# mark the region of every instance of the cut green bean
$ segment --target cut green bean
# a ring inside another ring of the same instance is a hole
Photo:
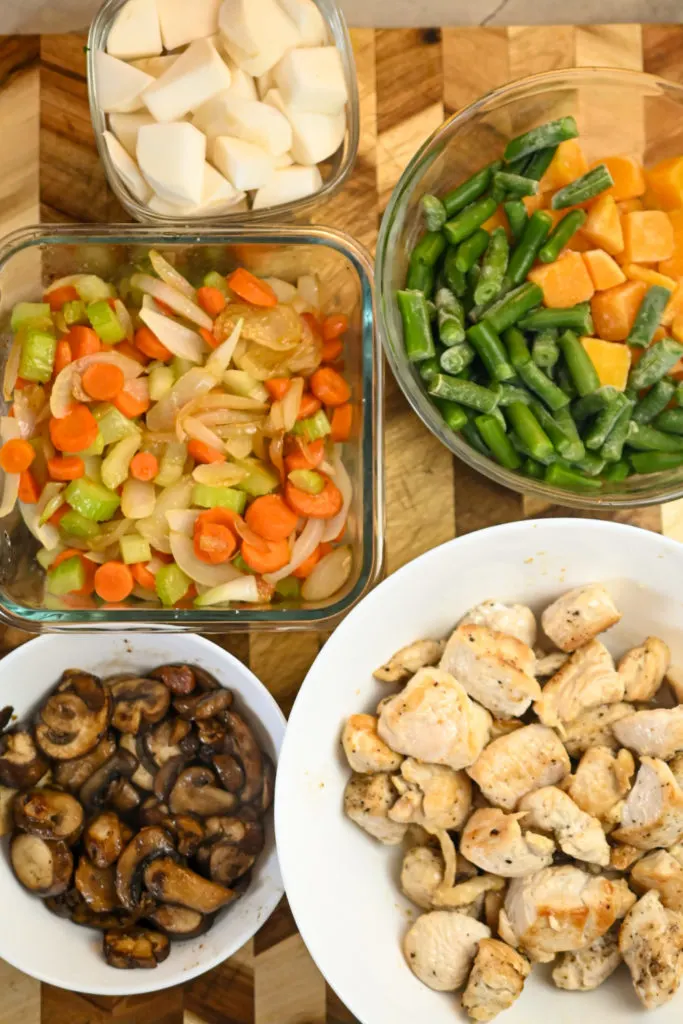
[[[428,389],[430,394],[434,397],[446,399],[483,413],[492,413],[498,403],[498,397],[488,389],[472,382],[441,374],[432,381]]]
[[[543,298],[543,293],[541,288],[533,282],[526,282],[517,288],[508,292],[492,304],[485,312],[485,318],[499,334],[504,330],[515,324],[539,304]]]
[[[471,447],[478,451],[486,457],[490,457],[491,453],[483,441],[474,423],[475,422],[467,422],[461,429],[461,433]]]
[[[683,407],[683,383],[678,383],[676,387],[674,398],[676,403],[679,407]]]
[[[494,173],[502,167],[502,162],[498,160],[477,172],[459,186],[448,192],[441,200],[450,219],[477,199],[489,188]]]
[[[542,427],[550,439],[554,447],[561,456],[570,462],[583,458],[585,454],[585,447],[575,431],[571,433],[567,432],[539,401],[532,399],[531,408]]]
[[[437,291],[435,298],[437,310],[437,318],[439,338],[444,345],[451,346],[463,341],[465,337],[465,313],[462,304],[448,288],[444,287]]]
[[[509,380],[515,376],[515,370],[508,360],[505,349],[498,335],[486,320],[485,320],[467,329],[467,338],[477,352],[492,379],[498,381]]]
[[[601,457],[590,452],[586,452],[583,458],[576,460],[571,464],[589,477],[598,477],[603,471],[607,461]]]
[[[443,351],[440,357],[440,361],[441,371],[449,375],[456,376],[472,363],[476,356],[475,348],[465,342],[453,346]]]
[[[563,390],[557,385],[531,360],[515,368],[526,386],[545,402],[551,411],[556,411],[568,405],[570,400]]]
[[[513,173],[506,171],[498,171],[493,177],[494,186],[501,190],[503,196],[507,194],[516,197],[529,196],[537,194],[539,190],[538,180],[527,177],[521,174]]]
[[[559,345],[567,365],[570,375],[579,395],[583,397],[598,389],[601,384],[596,370],[590,358],[576,335],[570,330],[566,330],[559,339]]]
[[[557,151],[557,146],[550,146],[534,153],[525,164],[523,173],[527,177],[540,181],[548,169]]]
[[[629,386],[639,391],[654,384],[668,373],[683,355],[683,346],[669,338],[665,338],[650,347],[644,354],[636,366],[632,369],[628,380]]]
[[[610,482],[621,482],[628,478],[631,474],[631,469],[628,463],[624,460],[619,460],[606,467],[603,473],[603,479]]]
[[[625,398],[626,402],[600,450],[601,457],[609,462],[616,462],[622,459],[624,445],[629,432],[629,425],[634,404],[632,400]]]
[[[683,409],[666,409],[657,416],[654,421],[653,426],[658,429],[668,433],[679,435],[683,435]]]
[[[435,277],[434,268],[418,260],[410,260],[406,282],[406,289],[421,291],[427,299],[433,294]]]
[[[561,142],[578,136],[578,127],[573,116],[564,116],[554,121],[548,122],[533,129],[511,140],[507,145],[504,152],[504,161],[509,163],[548,148],[557,146]]]
[[[457,245],[473,234],[487,220],[495,213],[498,203],[491,197],[478,200],[465,208],[453,218],[447,221],[443,229],[443,234],[448,242],[453,245]]]
[[[528,314],[520,320],[518,326],[523,330],[540,331],[550,327],[569,330],[581,335],[590,335],[593,330],[593,323],[589,303],[580,303],[572,307],[560,308],[542,308]]]
[[[666,409],[676,392],[676,386],[668,380],[664,379],[656,383],[636,406],[632,417],[638,424],[647,424],[651,422],[662,412]]]
[[[525,458],[534,458],[529,450],[514,430],[510,430],[509,435],[512,444],[516,451]],[[545,467],[550,465],[558,460],[558,454],[553,450],[550,454],[540,456],[533,461],[537,461]]]
[[[537,210],[529,218],[522,235],[511,256],[508,267],[507,276],[513,286],[519,285],[524,281],[549,233],[552,226],[552,218],[546,210]]]
[[[424,194],[421,198],[421,205],[426,227],[429,232],[441,231],[447,219],[447,213],[443,202],[436,196],[429,194]]]
[[[679,467],[683,465],[683,452],[677,453],[658,451],[631,455],[630,458],[631,463],[636,473],[643,475],[670,470]]]
[[[617,389],[610,385],[605,385],[599,387],[594,391],[579,399],[573,403],[571,411],[574,419],[580,423],[589,417],[600,413],[612,403],[618,393]]]
[[[420,262],[430,267],[434,267],[445,250],[446,246],[446,242],[441,231],[432,231],[424,234],[415,246],[410,257],[411,262]]]
[[[683,438],[657,429],[649,425],[640,425],[631,421],[626,441],[627,446],[638,451],[659,452],[683,452]]]
[[[643,347],[649,346],[656,330],[660,323],[662,315],[671,295],[670,290],[658,285],[649,287],[640,305],[626,343],[632,346]]]
[[[505,199],[506,193],[505,188],[501,184],[494,181],[490,190],[489,196],[493,197],[498,205]]]
[[[477,305],[485,305],[493,301],[500,293],[507,268],[509,259],[509,243],[504,227],[498,227],[491,233],[486,251],[482,260],[480,277],[474,292],[474,300]]]
[[[428,383],[436,376],[442,372],[439,360],[436,356],[433,356],[420,362],[418,367],[420,376],[424,381]]]
[[[532,345],[532,359],[540,368],[548,370],[553,368],[559,359],[558,332],[557,328],[547,328],[536,335]]]
[[[479,229],[458,246],[455,264],[460,271],[466,274],[475,265],[486,250],[489,243],[489,233],[483,229]]]
[[[414,290],[397,291],[397,300],[404,327],[404,339],[407,357],[412,362],[418,362],[433,357],[435,353],[435,348],[425,296],[421,291]]]
[[[544,476],[545,482],[564,490],[569,490],[578,492],[591,493],[601,490],[603,481],[585,476],[571,468],[556,462],[547,468]]]
[[[524,203],[520,200],[511,200],[504,203],[504,209],[507,217],[511,232],[514,241],[519,241],[523,233],[528,220],[528,215]]]
[[[489,449],[494,459],[505,468],[512,470],[520,468],[522,461],[497,419],[490,415],[482,415],[475,418],[475,424],[482,439]]]
[[[595,197],[613,186],[614,182],[611,174],[605,164],[600,164],[554,193],[551,202],[552,209],[556,210],[579,204]]]
[[[623,393],[617,392],[614,398],[597,416],[585,439],[585,445],[591,451],[598,451],[602,448],[611,432],[617,423],[622,413],[627,409],[630,413],[632,405]]]
[[[454,402],[443,399],[435,399],[435,405],[439,410],[446,424],[455,432],[460,431],[468,421],[467,415],[462,407]]]
[[[526,339],[520,330],[514,327],[510,327],[505,332],[503,336],[509,357],[513,367],[517,370],[531,361],[531,355],[529,351]]]
[[[514,384],[495,381],[489,385],[491,391],[498,395],[499,404],[499,408],[503,408],[509,405],[513,402],[521,402],[525,404],[532,404],[532,398],[528,391]]]
[[[527,476],[533,479],[540,480],[544,479],[544,468],[540,463],[529,457],[527,457],[524,462],[522,468],[522,473]]]
[[[556,367],[555,381],[565,394],[572,399],[577,396],[577,391],[566,364],[562,363]]]
[[[538,256],[539,260],[544,263],[551,263],[556,261],[561,251],[576,232],[586,222],[587,214],[582,210],[573,210],[564,216],[552,231],[549,237],[539,251]]]
[[[457,252],[457,247],[449,246],[445,255],[443,267],[443,272],[444,282],[458,298],[462,298],[465,294],[467,290],[467,284],[465,276],[456,266]]]
[[[431,299],[427,299],[427,307],[430,320],[433,323],[437,318],[437,307],[435,302]]]
[[[536,417],[529,407],[523,403],[512,402],[506,409],[505,413],[513,429],[530,455],[540,461],[554,454],[553,444]]]
[[[569,405],[555,411],[553,416],[558,425],[570,439],[583,447],[583,443]]]

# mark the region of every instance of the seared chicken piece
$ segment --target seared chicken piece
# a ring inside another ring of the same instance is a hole
[[[620,964],[622,959],[618,944],[618,930],[611,930],[584,949],[561,953],[552,971],[552,978],[558,988],[573,991],[590,991],[596,989],[607,980]]]
[[[344,810],[348,817],[372,836],[386,845],[398,845],[402,840],[406,831],[406,825],[389,820],[388,813],[396,798],[396,792],[387,774],[367,775],[354,774],[346,785],[344,796]]]
[[[619,702],[623,699],[624,681],[615,670],[613,660],[607,648],[597,640],[593,640],[574,653],[561,669],[544,685],[541,698],[534,703],[534,710],[544,725],[561,728],[574,721],[588,709],[599,705]]]
[[[614,750],[620,749],[613,731],[613,724],[634,712],[633,705],[623,702],[613,704],[604,704],[590,709],[582,713],[572,722],[563,727],[563,740],[568,753],[572,757],[578,757],[584,752],[594,746],[606,746]]]
[[[484,939],[480,942],[467,985],[462,996],[462,1006],[473,1020],[486,1022],[491,1020],[504,1010],[510,1007],[522,992],[525,980],[531,969],[531,965],[525,957],[505,943],[495,939]]]
[[[541,619],[543,630],[550,640],[561,650],[571,652],[584,645],[619,621],[621,616],[605,587],[599,584],[593,584],[574,589],[564,594],[544,610]]]
[[[357,773],[391,772],[400,769],[403,758],[390,749],[379,737],[377,733],[378,718],[368,714],[355,714],[346,721],[342,736],[342,745],[351,769]]]
[[[443,881],[444,870],[443,859],[438,851],[428,846],[419,846],[408,850],[404,857],[401,872],[401,888],[405,895],[422,909],[429,910],[433,907],[432,901],[434,893]]]
[[[495,936],[498,932],[498,923],[500,911],[503,907],[505,898],[505,890],[495,892],[491,890],[485,894],[484,913],[484,921]]]
[[[469,699],[465,690],[448,672],[434,668],[423,668],[417,672],[402,691],[383,705],[380,715],[378,730],[380,737],[393,750],[424,762],[447,765],[456,770],[472,765],[487,743],[491,720],[489,713]]]
[[[683,705],[683,667],[679,666],[671,665],[666,674],[666,680],[677,703]]]
[[[472,790],[471,781],[464,771],[457,771],[442,765],[426,764],[408,757],[401,766],[401,777],[394,778],[394,784],[401,795],[389,812],[389,817],[394,821],[417,824],[430,829],[459,829],[468,818],[471,806]]]
[[[463,985],[478,949],[479,940],[491,937],[488,927],[461,913],[443,910],[430,912],[420,916],[405,935],[403,946],[406,960],[412,971],[424,984],[437,991],[454,991]]]
[[[491,803],[508,811],[514,810],[518,802],[525,794],[542,787],[558,783],[570,772],[570,761],[564,746],[554,731],[539,724],[532,724],[491,742],[478,759],[466,772],[479,785],[484,795]]]
[[[473,624],[485,626],[494,631],[506,634],[518,639],[526,645],[533,647],[536,641],[537,627],[535,617],[531,609],[523,605],[509,605],[493,600],[488,600],[470,609],[457,625]]]
[[[609,930],[617,919],[623,916],[636,900],[624,880],[611,881],[601,876],[593,876],[570,864],[545,868],[536,874],[513,880],[510,884],[499,922],[499,933],[503,939],[512,945],[521,947],[535,962],[550,962],[558,952],[581,949],[590,944]]]
[[[683,753],[679,753],[668,762],[671,770],[679,785],[683,790]]]
[[[668,1002],[676,992],[683,976],[683,918],[678,914],[663,907],[656,891],[650,889],[629,912],[620,929],[619,944],[620,951],[630,971],[637,996],[646,1009],[658,1007]]]
[[[491,725],[490,736],[491,740],[508,734],[524,727],[524,723],[517,718],[509,719],[494,718]]]
[[[657,891],[664,906],[671,910],[683,913],[683,863],[666,850],[655,850],[645,856],[634,865],[631,874],[632,887],[638,892],[644,892],[653,889]]]
[[[507,814],[497,808],[476,810],[467,823],[460,839],[460,851],[472,862],[485,871],[509,878],[519,877],[536,872],[552,863],[555,845],[552,839],[530,832],[523,833],[518,820],[526,818],[526,814]]]
[[[569,778],[566,791],[578,806],[588,814],[600,820],[605,828],[611,828],[619,822],[621,809],[620,804],[630,790],[632,778],[635,772],[635,762],[629,751],[622,749],[616,754],[607,746],[597,746],[585,751],[574,775]]]
[[[667,645],[659,638],[650,635],[643,644],[628,651],[619,662],[618,673],[624,677],[625,691],[625,700],[630,701],[650,701],[659,690],[670,663],[670,651]]]
[[[527,812],[525,824],[554,834],[557,842],[564,853],[571,857],[594,864],[608,866],[610,859],[610,850],[599,820],[580,809],[568,794],[554,786],[548,786],[530,793],[523,797],[518,803],[519,810]]]
[[[643,851],[635,847],[628,844],[619,843],[611,848],[610,861],[610,867],[618,871],[623,872],[627,871],[630,867],[644,855]]]
[[[445,642],[428,639],[416,641],[402,648],[393,655],[387,663],[377,669],[373,674],[375,678],[383,682],[392,683],[404,682],[424,667],[432,666],[437,664],[443,652]]]
[[[535,665],[535,674],[537,678],[548,678],[556,674],[569,658],[569,653],[556,651],[548,654],[536,652],[537,659]]]
[[[614,727],[614,733],[620,743],[642,756],[654,757],[669,760],[678,752],[683,750],[683,704],[671,709],[661,708],[650,709],[636,712],[616,723]]]
[[[622,808],[621,827],[612,834],[613,838],[643,850],[672,846],[683,838],[683,790],[678,784],[668,765],[663,760],[643,756],[634,786]]]
[[[462,624],[456,629],[449,639],[440,663],[440,668],[452,674],[463,686],[469,695],[498,717],[508,718],[522,715],[533,701],[541,697],[541,689],[534,675],[535,656],[531,647],[513,636],[495,631],[484,625]]]

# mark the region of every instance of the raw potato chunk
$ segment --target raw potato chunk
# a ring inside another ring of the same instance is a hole
[[[599,987],[618,967],[622,960],[618,944],[618,932],[611,931],[583,949],[561,953],[558,957],[552,972],[553,983],[559,988],[571,991],[591,991]]]
[[[254,198],[251,209],[262,209],[296,201],[317,193],[323,185],[321,174],[317,166],[308,167],[292,166],[280,170],[276,170],[266,185],[259,189]]]
[[[577,588],[564,594],[544,610],[542,617],[543,630],[558,648],[564,651],[573,652],[619,621],[622,617],[605,587],[599,584],[593,584],[585,587]]]
[[[204,177],[206,139],[194,126],[186,122],[168,124],[155,124],[141,127],[138,134],[137,153],[139,167],[144,177],[158,195],[170,202],[189,202],[197,204],[201,201]]]
[[[440,663],[442,669],[449,672],[462,684],[469,695],[498,717],[516,717],[522,715],[533,701],[541,698],[541,689],[534,675],[535,656],[531,647],[511,635],[495,631],[484,625],[464,624],[458,626],[448,641]]]
[[[218,30],[218,14],[222,0],[187,0],[156,0],[165,50],[174,50],[197,39],[213,36]]]
[[[219,14],[219,26],[223,45],[230,57],[247,73],[255,77],[260,76],[272,69],[288,49],[299,45],[300,36],[293,22],[274,0],[225,0]]]
[[[158,78],[177,60],[178,54],[166,54],[168,55],[155,56],[142,58],[131,62],[133,66],[146,73],[154,78]]]
[[[274,74],[275,82],[286,104],[308,111],[331,115],[338,114],[343,108],[347,100],[346,83],[339,53],[335,45],[291,50],[284,56],[275,69]]]
[[[625,700],[630,701],[650,701],[659,689],[670,663],[670,649],[661,639],[652,636],[646,638],[643,644],[628,651],[619,661],[618,672],[624,677],[625,689]]]
[[[142,93],[156,80],[151,76],[102,51],[95,53],[95,74],[98,102],[102,110],[106,113],[119,112],[124,113],[136,111],[143,107]]]
[[[509,1008],[522,993],[524,982],[531,969],[529,961],[518,952],[505,943],[495,939],[487,938],[480,941],[468,982],[462,997],[462,1005],[470,1017],[477,1021],[490,1021],[505,1009]]]
[[[293,159],[298,163],[304,165],[317,164],[333,155],[343,143],[346,131],[346,114],[344,109],[333,115],[322,114],[304,111],[285,103],[278,88],[271,88],[265,93],[264,102],[278,110],[286,117],[291,127],[292,135],[291,151]]]
[[[136,158],[138,132],[142,126],[155,123],[153,117],[146,111],[130,113],[114,113],[109,116],[109,128],[129,155],[134,159]]]
[[[229,69],[217,52],[211,40],[198,38],[177,59],[170,68],[166,71],[145,90],[143,98],[145,105],[157,121],[164,122],[175,121],[196,110],[218,93],[230,86],[231,78]]]
[[[279,0],[280,5],[288,16],[294,23],[300,35],[300,45],[307,46],[315,46],[322,45],[326,42],[327,32],[325,22],[319,9],[313,0]]]
[[[433,911],[420,916],[405,936],[403,948],[408,965],[421,982],[437,991],[454,991],[463,985],[477,951],[479,940],[491,937],[488,927],[460,913],[451,911]]]
[[[108,35],[106,47],[108,53],[117,58],[124,60],[159,55],[162,51],[162,42],[156,0],[127,0],[116,16]]]
[[[246,191],[263,187],[274,175],[273,158],[263,149],[251,143],[241,139],[225,137],[219,137],[214,142],[211,149],[211,159],[230,182],[238,189]]]
[[[619,937],[619,949],[631,973],[636,993],[645,1008],[650,1009],[666,1004],[675,995],[683,976],[683,917],[663,907],[656,892],[651,890],[636,903],[623,922]]]
[[[363,774],[397,770],[401,767],[402,757],[391,750],[377,735],[377,718],[371,715],[359,714],[350,717],[347,721],[342,734],[342,745],[352,771]]]
[[[491,742],[472,766],[467,769],[467,773],[480,787],[484,796],[492,803],[508,811],[514,810],[518,802],[525,794],[542,787],[559,783],[570,772],[570,761],[562,742],[553,730],[538,724],[532,724]]]
[[[402,840],[406,831],[406,825],[393,822],[388,817],[388,812],[395,801],[396,794],[388,774],[364,775],[354,774],[346,785],[344,796],[344,810],[348,817],[372,836],[386,845],[398,845]]]
[[[534,705],[534,709],[539,718],[546,726],[563,727],[577,719],[587,709],[598,705],[620,702],[623,697],[624,681],[615,670],[612,658],[608,650],[596,639],[576,650],[562,668],[544,686],[541,698]]]
[[[248,100],[234,94],[231,89],[226,89],[218,94],[198,108],[191,122],[210,139],[225,136],[241,138],[260,146],[274,156],[280,155],[290,150],[292,143],[292,130],[286,117],[273,107],[257,100]]]
[[[113,164],[125,184],[136,199],[143,203],[147,202],[151,196],[152,191],[140,172],[139,167],[114,135],[108,131],[104,131],[103,137]]]

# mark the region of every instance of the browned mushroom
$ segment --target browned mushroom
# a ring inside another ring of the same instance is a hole
[[[205,831],[202,823],[190,815],[184,814],[178,814],[173,816],[166,816],[160,823],[174,838],[176,848],[181,855],[187,857],[193,857],[205,837]]]
[[[150,672],[151,677],[162,681],[173,694],[182,695],[188,695],[195,689],[196,681],[194,670],[190,666],[184,665],[163,665]]]
[[[111,723],[120,731],[125,733],[138,734],[144,725],[156,723],[164,717],[170,705],[170,692],[161,681],[140,677],[135,677],[120,680],[109,687],[114,706]]]
[[[181,940],[194,938],[208,931],[214,920],[213,915],[205,915],[193,909],[171,904],[161,904],[149,913],[146,918],[167,934],[174,940]]]
[[[18,789],[29,788],[36,785],[48,769],[48,763],[37,749],[33,738],[29,732],[21,730],[5,733],[0,739],[0,785]]]
[[[11,721],[14,713],[14,708],[11,706],[6,706],[0,710],[0,733],[3,732]]]
[[[158,800],[157,796],[151,796],[142,801],[138,813],[139,821],[142,826],[160,825],[164,818],[168,816],[170,812],[168,806],[164,803]]]
[[[116,890],[121,904],[128,909],[134,910],[140,905],[142,897],[143,868],[152,860],[163,857],[167,859],[177,856],[171,836],[163,829],[157,826],[150,826],[143,829],[132,839],[119,858],[116,870]]]
[[[232,692],[224,688],[220,688],[190,696],[174,698],[173,705],[177,713],[181,718],[194,721],[211,718],[224,712],[231,707],[233,699]]]
[[[45,755],[59,761],[81,758],[95,748],[108,726],[111,713],[111,702],[110,693],[96,677],[84,673],[74,674],[65,673],[63,679],[41,709],[35,731],[36,742]]]
[[[49,841],[38,836],[25,833],[16,833],[11,841],[10,858],[14,873],[20,883],[31,892],[44,897],[57,895],[63,892],[69,887],[73,870],[73,857],[67,845],[60,841]]]
[[[239,803],[237,796],[216,786],[216,777],[209,768],[196,766],[182,770],[169,796],[169,806],[172,814],[194,814],[202,817],[212,815],[229,814]]]
[[[154,775],[142,761],[139,751],[140,743],[140,737],[136,737],[131,734],[125,733],[120,737],[119,744],[119,748],[126,751],[134,756],[138,762],[137,768],[131,777],[131,782],[136,786],[147,791],[152,791],[154,784]]]
[[[220,719],[211,717],[207,719],[197,720],[195,724],[197,731],[199,746],[199,758],[205,761],[210,761],[214,755],[222,751],[225,743],[227,732],[227,727]]]
[[[186,767],[191,759],[191,755],[185,754],[181,754],[169,759],[157,773],[155,777],[154,790],[154,794],[159,801],[167,802],[172,791],[180,774]]]
[[[245,776],[241,765],[237,759],[231,754],[215,754],[212,759],[212,763],[217,773],[223,788],[232,793],[239,793],[243,787],[245,782]]]
[[[152,763],[148,768],[153,774],[157,767],[163,767],[170,759],[175,757],[194,754],[197,749],[198,743],[197,737],[192,733],[192,726],[190,722],[175,718],[169,718],[157,725],[142,736],[138,738],[138,748],[142,748],[145,754]]]
[[[208,860],[208,871],[212,880],[222,885],[230,887],[252,867],[256,859],[256,854],[252,854],[225,840],[221,840],[211,847]]]
[[[117,908],[110,912],[97,913],[90,908],[76,888],[71,888],[59,895],[46,898],[45,905],[53,913],[60,917],[67,919],[80,926],[104,930],[128,928],[136,924],[144,912],[153,909],[152,902],[150,897],[150,906],[134,912],[128,911],[122,908]]]
[[[206,835],[215,840],[225,840],[240,847],[247,852],[257,854],[264,848],[264,833],[262,825],[258,822],[246,821],[240,817],[214,816],[206,819]]]
[[[123,777],[130,778],[135,771],[138,763],[136,758],[125,750],[116,749],[114,754],[96,770],[82,787],[79,794],[80,801],[88,811],[95,811],[104,806],[111,783]]]
[[[85,851],[89,859],[96,867],[105,868],[116,863],[124,847],[132,837],[131,831],[121,821],[114,811],[108,810],[100,813],[89,822],[84,832],[83,841]]]
[[[119,813],[123,815],[128,815],[140,805],[141,801],[141,797],[140,793],[130,780],[123,778],[119,778],[111,783],[106,793],[105,803],[113,808]]]
[[[18,828],[32,835],[51,840],[60,840],[71,846],[79,837],[83,827],[84,815],[82,806],[73,796],[62,791],[45,787],[31,790],[20,794],[15,798],[13,809],[15,823]]]
[[[241,800],[245,803],[249,803],[261,794],[263,786],[263,761],[260,749],[251,730],[242,717],[234,711],[227,711],[224,716],[230,732],[229,738],[230,748],[228,752],[232,753],[238,757],[243,767],[246,781],[241,794]]]
[[[13,803],[18,791],[4,786],[0,786],[0,837],[4,836],[12,831],[14,826],[13,811]]]
[[[77,890],[93,912],[98,913],[110,912],[120,906],[115,887],[115,873],[113,867],[97,867],[85,856],[81,856],[76,870],[74,879]]]
[[[259,803],[260,809],[264,813],[268,810],[272,803],[274,794],[275,778],[275,767],[269,755],[263,754],[263,786],[261,796]]]
[[[205,913],[213,913],[234,899],[235,895],[230,889],[206,879],[168,857],[163,857],[148,864],[144,871],[144,884],[151,896],[164,902],[176,904]]]
[[[59,763],[54,768],[54,780],[56,784],[72,793],[78,793],[84,784],[98,768],[116,752],[116,742],[112,733],[107,733],[92,751],[83,757]]]
[[[147,929],[132,928],[124,931],[108,931],[104,933],[103,946],[105,959],[110,966],[121,969],[143,968],[147,969],[154,968],[166,959],[170,951],[170,942],[167,935]]]
[[[214,676],[206,670],[196,665],[193,668],[197,686],[203,691],[206,692],[220,688],[220,684]]]

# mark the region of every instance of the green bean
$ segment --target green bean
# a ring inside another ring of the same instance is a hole
[[[637,390],[641,390],[654,384],[668,373],[683,355],[683,346],[669,338],[665,338],[650,347],[644,354],[636,366],[632,369],[628,380],[629,386]]]
[[[523,172],[526,177],[532,178],[540,181],[543,176],[551,164],[557,150],[557,146],[549,146],[536,152],[531,156],[526,163]]]
[[[675,394],[674,398],[675,398],[676,403],[679,407],[683,407],[683,383],[679,383],[676,387]]]
[[[451,218],[481,196],[490,185],[493,175],[503,164],[498,160],[477,172],[460,185],[446,194],[442,200],[448,217]]]
[[[583,397],[598,389],[600,385],[599,377],[591,360],[576,335],[572,331],[566,330],[559,339],[560,348],[563,354],[571,377],[579,395]]]
[[[446,349],[441,355],[440,360],[441,370],[445,373],[454,376],[458,375],[463,370],[470,365],[476,356],[475,349],[467,343],[463,342]]]
[[[443,229],[443,233],[450,244],[457,245],[469,237],[487,220],[495,213],[498,203],[491,197],[478,200],[465,208],[453,218],[447,221]]]
[[[562,489],[580,492],[593,493],[602,489],[602,481],[598,479],[587,477],[566,466],[556,463],[546,468],[544,477],[545,482]]]
[[[548,122],[533,129],[511,140],[507,145],[504,152],[505,163],[509,163],[548,148],[556,146],[561,142],[578,136],[578,129],[575,119],[571,116],[564,116],[554,121]]]
[[[461,429],[461,433],[471,446],[485,456],[490,457],[491,453],[483,441],[474,423],[475,422],[467,422]]]
[[[444,345],[451,346],[463,341],[465,337],[465,313],[462,304],[448,288],[444,287],[438,290],[435,297],[437,312],[439,338]]]
[[[626,445],[639,451],[683,452],[683,438],[659,430],[649,425],[640,425],[631,421],[626,441]]]
[[[606,464],[606,460],[588,451],[583,458],[575,460],[572,465],[590,477],[595,477],[601,474]]]
[[[504,187],[499,183],[494,181],[490,190],[489,194],[496,202],[498,204],[502,203],[506,195],[506,191]]]
[[[516,368],[519,375],[528,388],[541,398],[552,411],[556,411],[568,405],[570,400],[563,390],[557,385],[530,359],[528,362],[524,363]]]
[[[527,476],[533,479],[542,480],[544,477],[544,467],[534,459],[527,457],[522,467],[522,473]]]
[[[549,233],[552,226],[552,219],[549,213],[543,210],[537,210],[529,218],[523,233],[510,258],[507,275],[512,285],[519,285],[524,281]]]
[[[447,213],[443,202],[436,196],[429,194],[424,194],[420,200],[426,227],[429,232],[441,231],[447,219]]]
[[[577,391],[566,364],[563,363],[557,366],[556,375],[556,382],[563,392],[571,399],[577,396]]]
[[[630,460],[635,471],[639,474],[649,474],[669,470],[680,467],[683,463],[683,452],[677,453],[656,451],[646,453],[631,455]]]
[[[437,318],[437,307],[435,302],[431,299],[427,299],[427,307],[430,320],[433,323]]]
[[[676,391],[674,384],[668,380],[662,379],[656,383],[636,406],[632,418],[639,424],[648,424],[660,413],[667,408]]]
[[[445,422],[453,431],[459,432],[468,421],[467,415],[462,407],[456,403],[445,399],[434,399],[435,404],[442,416]]]
[[[569,405],[555,411],[553,417],[558,425],[563,431],[575,444],[575,449],[574,454],[578,453],[578,457],[580,457],[579,445],[585,452],[585,449]]]
[[[458,269],[465,274],[475,265],[486,250],[489,243],[489,233],[483,229],[479,229],[458,246],[455,264]]]
[[[614,182],[611,174],[605,164],[600,164],[554,193],[551,202],[552,209],[557,210],[578,204],[593,198],[613,186]]]
[[[514,384],[496,381],[493,381],[488,388],[498,396],[499,404],[499,408],[503,408],[509,405],[513,402],[521,402],[525,404],[532,404],[532,398],[528,391]]]
[[[511,200],[504,203],[504,208],[508,221],[512,235],[514,241],[518,241],[521,237],[524,231],[528,218],[526,208],[521,200]]]
[[[538,180],[527,177],[521,174],[513,173],[506,171],[500,171],[495,173],[493,178],[494,188],[497,187],[502,191],[503,195],[508,194],[517,197],[534,195],[538,193],[539,189]]]
[[[616,388],[610,385],[605,385],[590,393],[574,402],[572,406],[572,415],[576,421],[581,422],[587,418],[596,414],[600,413],[611,404],[619,393]]]
[[[537,285],[531,282],[526,282],[517,288],[508,292],[496,301],[486,310],[485,318],[499,334],[505,329],[511,326],[537,306],[543,299],[542,289]]]
[[[449,246],[446,251],[443,267],[444,282],[458,298],[463,298],[467,289],[467,284],[465,276],[456,266],[457,252],[457,247]]]
[[[441,374],[432,381],[428,388],[429,392],[433,397],[444,398],[484,413],[492,413],[498,403],[498,397],[488,389],[472,382]]]
[[[671,294],[670,290],[658,285],[649,287],[640,305],[626,343],[632,346],[645,347],[649,346],[656,330],[660,323],[661,317],[670,298]]]
[[[531,361],[531,355],[529,351],[526,339],[520,330],[514,327],[510,327],[505,332],[503,338],[513,367],[517,370]]]
[[[516,451],[525,458],[534,458],[526,445],[522,441],[516,432],[513,429],[509,434],[511,442]],[[544,466],[548,466],[557,461],[558,457],[554,450],[546,455],[539,456],[534,459]]]
[[[683,409],[666,409],[657,416],[654,421],[654,427],[667,433],[683,435]]]
[[[513,429],[531,456],[541,461],[553,454],[554,448],[550,439],[529,407],[523,403],[513,402],[506,409],[506,415]]]
[[[575,436],[570,435],[539,401],[533,399],[530,406],[541,426],[545,431],[555,448],[562,457],[571,462],[584,457],[585,449],[582,441],[574,431]]]
[[[505,381],[515,376],[515,371],[508,361],[505,349],[499,337],[488,322],[485,320],[467,329],[467,338],[476,350],[491,378],[498,381]]]
[[[631,410],[632,406],[628,399],[618,391],[613,400],[599,413],[585,439],[585,446],[592,451],[596,451],[602,448],[611,432],[625,409]]]
[[[432,357],[436,354],[425,296],[421,291],[413,290],[397,291],[397,301],[403,322],[405,346],[408,359],[412,362],[418,362]]]
[[[434,289],[434,282],[435,278],[434,269],[421,261],[410,259],[406,283],[406,289],[420,291],[424,294],[426,298],[430,297]]]
[[[420,262],[430,267],[434,267],[443,253],[446,247],[446,242],[441,231],[431,231],[424,234],[411,252],[410,261]]]
[[[576,232],[588,218],[584,210],[573,210],[564,216],[552,231],[546,242],[541,248],[538,255],[540,261],[544,263],[551,263],[556,261],[561,251]]]
[[[559,359],[558,332],[556,328],[547,328],[537,334],[532,345],[532,360],[542,369],[552,369]]]
[[[474,298],[476,305],[486,305],[494,300],[501,290],[509,258],[509,245],[507,235],[503,227],[498,227],[491,233],[487,248],[481,266],[481,274],[474,293]]]
[[[624,460],[620,460],[607,467],[603,473],[603,479],[612,482],[621,482],[626,479],[631,475],[631,470],[629,464]]]
[[[530,313],[519,321],[519,327],[524,330],[539,331],[549,327],[570,330],[582,335],[590,335],[593,330],[593,323],[589,303],[580,303],[572,307],[560,308],[542,308]]]
[[[601,457],[609,462],[616,462],[621,460],[625,442],[629,432],[629,426],[634,404],[632,400],[625,398],[626,405],[622,409],[600,450]]]
[[[442,372],[441,371],[439,360],[436,356],[433,356],[420,362],[418,367],[420,376],[424,381],[428,383],[437,375]]]
[[[484,442],[491,452],[494,459],[505,468],[512,470],[518,469],[521,465],[522,461],[497,419],[490,415],[482,415],[475,418],[475,424]]]

